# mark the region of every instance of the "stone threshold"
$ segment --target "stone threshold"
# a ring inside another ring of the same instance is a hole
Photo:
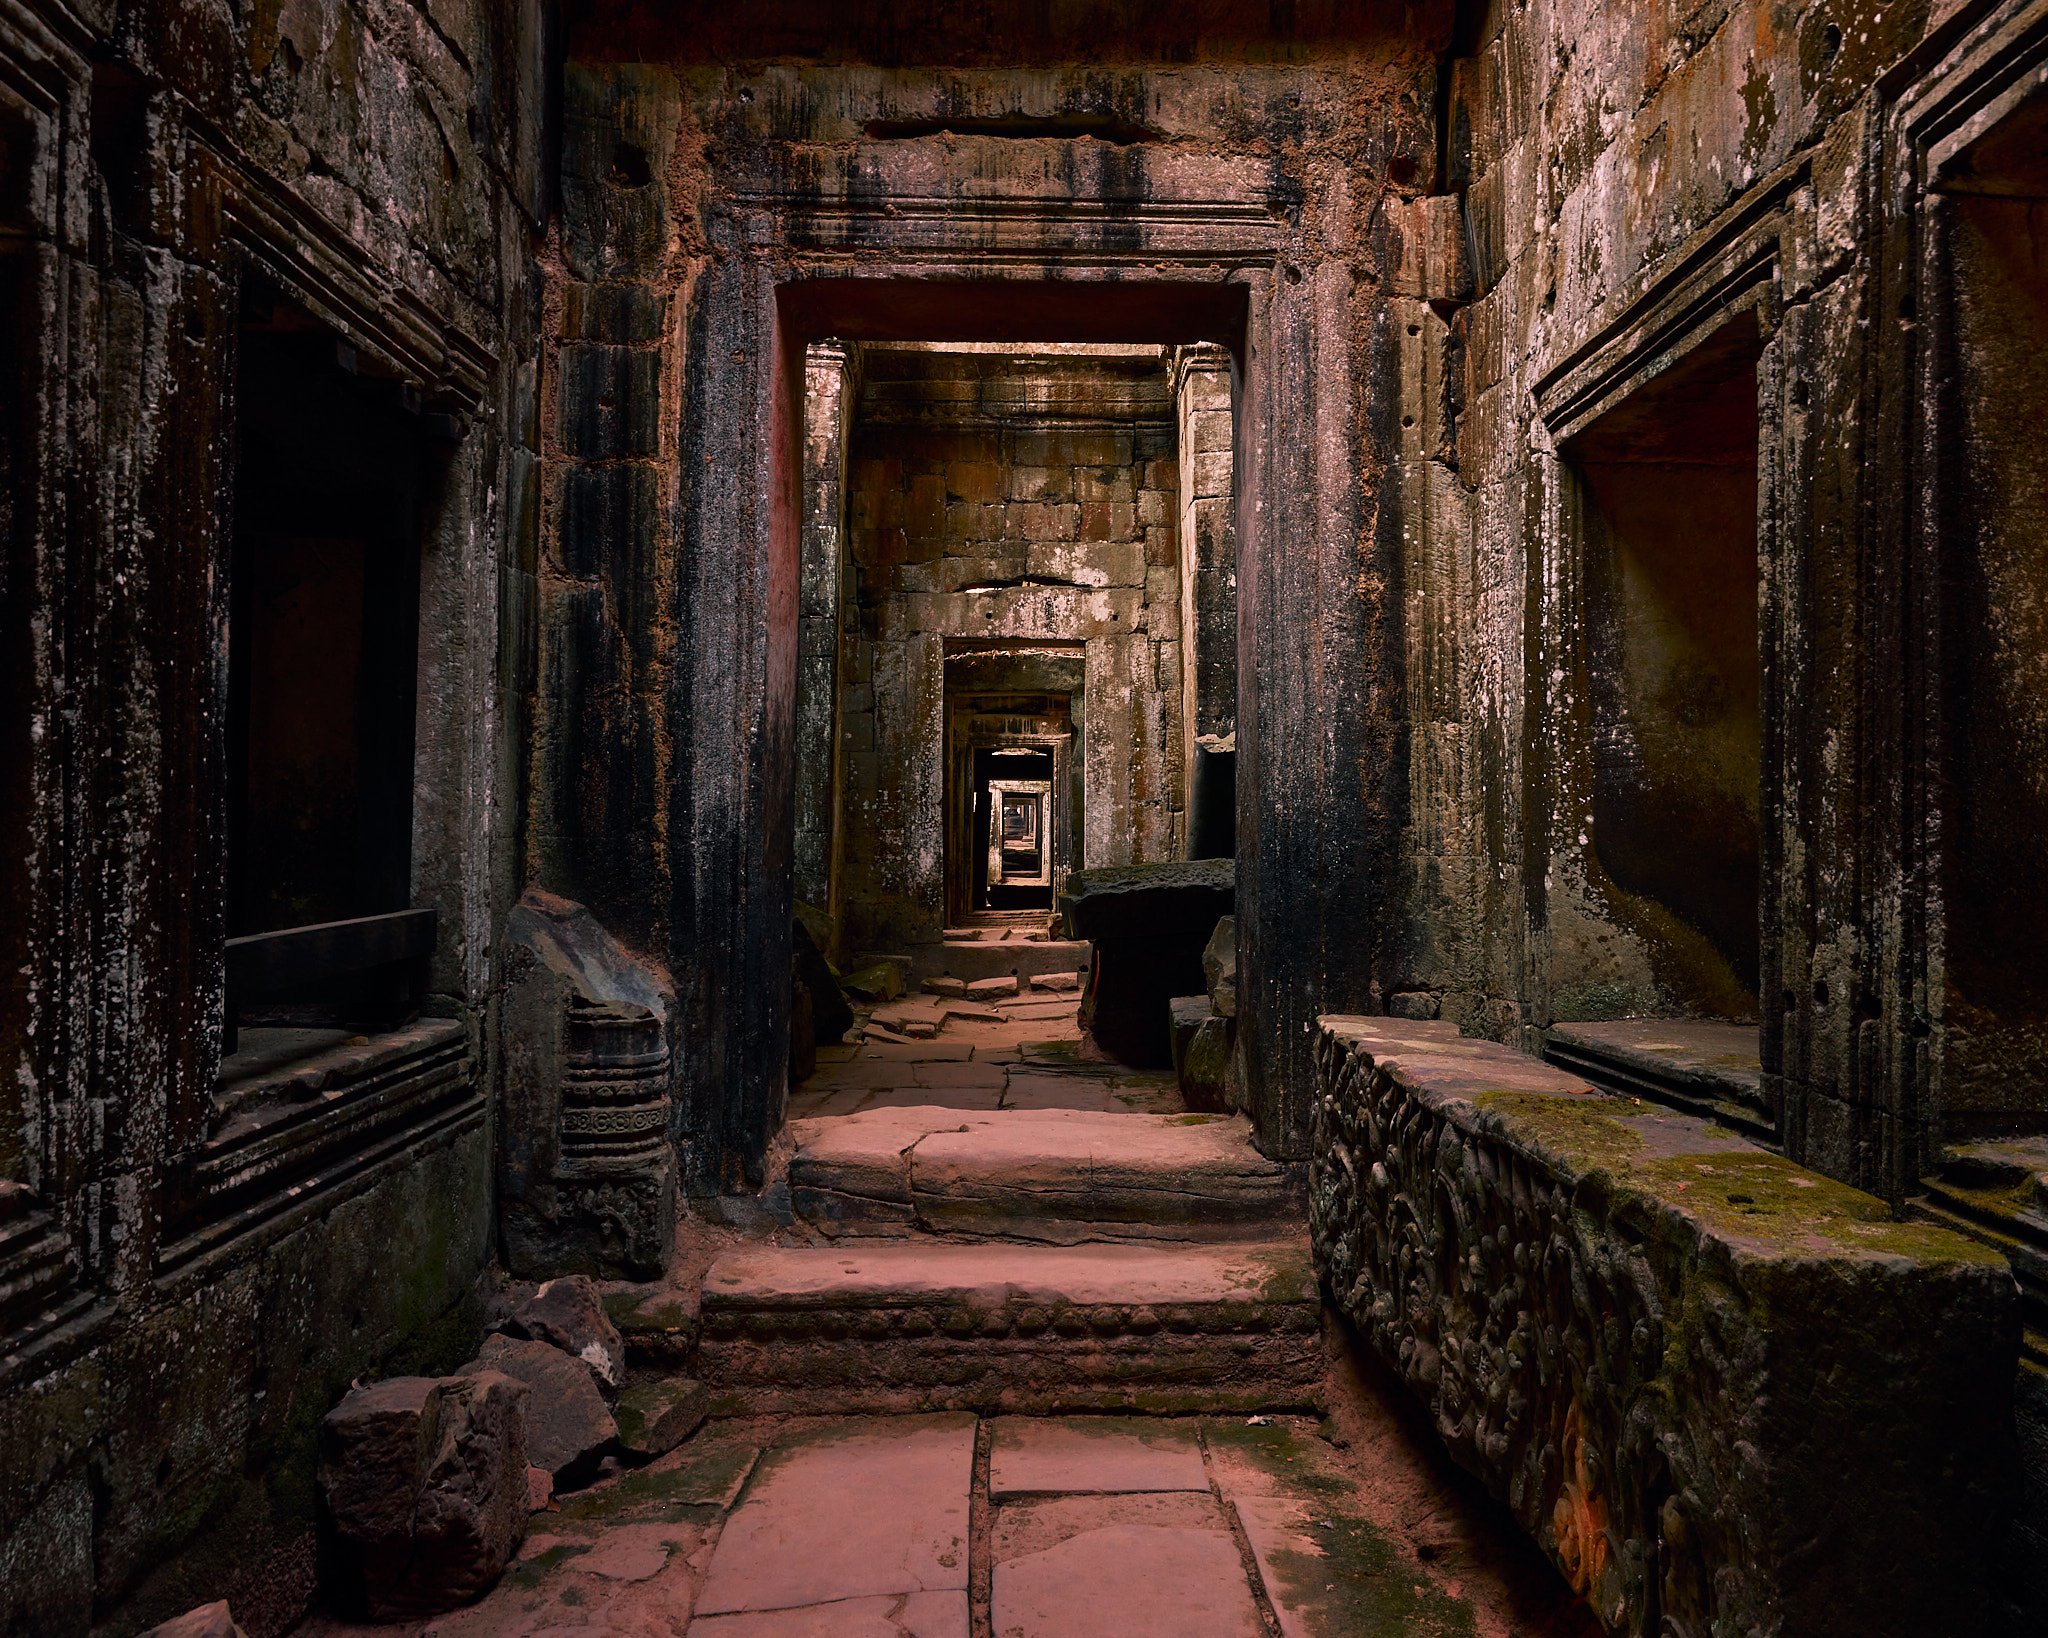
[[[1242,1116],[1125,1114],[1049,1108],[972,1114],[946,1107],[912,1106],[793,1121],[789,1178],[794,1211],[823,1233],[855,1235],[930,1233],[1003,1236],[1066,1243],[1092,1239],[1190,1239],[1270,1233],[1301,1218],[1299,1174],[1258,1154]]]
[[[1778,1122],[1764,1089],[1757,1026],[1681,1017],[1555,1023],[1540,1033],[1542,1059],[1611,1091],[1639,1097],[1721,1122],[1752,1140],[1773,1148],[1779,1145]]]
[[[1921,1181],[1921,1194],[1907,1203],[1914,1216],[1970,1236],[2007,1258],[2018,1282],[2023,1326],[2021,1354],[2035,1369],[2048,1370],[2048,1137],[2036,1136],[1951,1145],[1941,1166]]]

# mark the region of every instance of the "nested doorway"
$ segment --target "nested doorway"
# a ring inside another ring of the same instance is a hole
[[[1069,691],[992,690],[954,687],[956,674],[986,669],[990,656],[974,656],[981,664],[947,668],[945,755],[945,870],[947,922],[954,927],[1049,918],[1068,874],[1079,865],[1083,793],[1075,751],[1081,684],[1076,674]],[[1033,657],[1058,672],[1063,656]],[[1078,657],[1067,664],[1078,674]]]

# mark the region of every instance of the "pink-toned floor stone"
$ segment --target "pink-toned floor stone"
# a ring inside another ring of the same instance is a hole
[[[848,1423],[795,1435],[764,1457],[745,1496],[720,1535],[696,1610],[699,1615],[790,1610],[851,1599],[925,1592],[965,1592],[968,1582],[969,1501],[975,1430],[972,1416],[941,1416],[898,1418],[888,1423]]]
[[[1208,1485],[1200,1450],[1191,1430],[1146,1428],[1126,1421],[1085,1418],[1049,1420],[1003,1417],[994,1423],[989,1492],[997,1499],[1026,1495],[1206,1491]]]
[[[963,1591],[918,1593],[845,1600],[801,1608],[698,1617],[689,1628],[689,1638],[968,1638],[970,1623],[968,1595]]]
[[[1113,1525],[1081,1533],[1047,1549],[994,1565],[991,1614],[995,1638],[1262,1638],[1263,1627],[1233,1538],[1222,1530],[1146,1525]]]

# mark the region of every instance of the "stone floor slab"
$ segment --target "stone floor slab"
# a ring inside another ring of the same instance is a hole
[[[1025,1495],[1206,1491],[1207,1483],[1200,1447],[1189,1430],[1154,1427],[1118,1419],[1091,1418],[1051,1420],[1003,1418],[994,1423],[989,1492],[996,1499]]]
[[[1225,1531],[1141,1525],[1118,1525],[1085,1532],[1046,1550],[994,1565],[991,1626],[998,1638],[1261,1638],[1264,1629],[1233,1538]]]
[[[689,1638],[968,1638],[971,1623],[966,1592],[927,1592],[904,1595],[852,1599],[805,1607],[764,1612],[700,1616],[688,1627]]]
[[[720,1535],[697,1607],[698,1615],[793,1610],[850,1599],[924,1592],[966,1592],[970,1493],[976,1421],[969,1415],[898,1418],[887,1424],[848,1422],[794,1436],[764,1458],[746,1495]]]

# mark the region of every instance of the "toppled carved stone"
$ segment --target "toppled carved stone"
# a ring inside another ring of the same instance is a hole
[[[580,905],[529,889],[508,917],[507,983],[503,1010],[504,1100],[500,1132],[500,1219],[507,1265],[517,1274],[536,1278],[573,1273],[628,1277],[658,1274],[673,1244],[676,1208],[675,1154],[669,1135],[671,1070],[666,1021],[672,996],[665,972],[629,952]]]
[[[150,1629],[140,1638],[246,1638],[242,1628],[234,1621],[227,1602],[223,1600],[203,1605],[179,1617]]]
[[[807,981],[801,963],[792,958],[787,1075],[790,1086],[800,1085],[815,1073],[817,1064],[816,1008],[811,987]]]
[[[1500,1045],[1460,1039],[1450,1024],[1325,1017],[1319,1039],[1310,1223],[1324,1290],[1420,1396],[1452,1453],[1509,1504],[1612,1632],[1633,1634],[1967,1632],[1983,1626],[1983,1548],[1996,1516],[2016,1366],[2015,1287],[2002,1257],[1927,1224],[1893,1222],[1884,1205],[1696,1117],[1609,1095]]]
[[[587,1483],[617,1439],[617,1426],[584,1363],[547,1343],[495,1335],[486,1338],[480,1353],[464,1370],[498,1372],[530,1387],[525,1426],[525,1459],[548,1471],[558,1491]]]
[[[505,1374],[486,1368],[447,1378],[395,1378],[353,1390],[322,1420],[320,1486],[341,1583],[335,1590],[344,1602],[378,1620],[393,1620],[435,1613],[476,1599],[495,1582],[524,1539],[528,1506],[526,1431],[527,1386]]]
[[[1219,919],[1203,951],[1202,960],[1208,995],[1217,1013],[1226,1018],[1235,1017],[1237,1009],[1236,979],[1237,963],[1236,931],[1234,914]]]
[[[583,1363],[602,1392],[615,1397],[625,1382],[626,1357],[622,1336],[610,1317],[593,1282],[584,1275],[555,1278],[523,1293],[515,1293],[503,1320],[493,1327],[511,1336],[549,1344]]]
[[[686,1377],[667,1377],[631,1384],[620,1397],[616,1412],[620,1451],[627,1458],[638,1461],[652,1460],[675,1448],[701,1425],[709,1413],[709,1396],[701,1383]]]

